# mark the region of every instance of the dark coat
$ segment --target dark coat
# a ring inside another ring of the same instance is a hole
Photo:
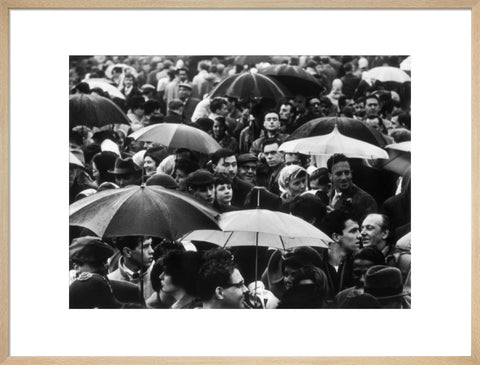
[[[197,105],[200,101],[200,99],[194,98],[188,98],[184,105],[184,109],[183,116],[186,122],[187,123],[191,123],[191,118],[194,112]]]
[[[253,185],[246,181],[242,180],[237,177],[235,177],[232,182],[232,188],[233,192],[232,203],[233,206],[242,207],[244,206],[245,199],[247,195],[253,187]]]
[[[354,220],[360,223],[364,217],[368,214],[377,212],[377,205],[375,201],[372,196],[358,187],[353,183],[349,190],[343,193],[333,207],[335,210],[339,210],[344,211],[352,216]],[[333,196],[333,190],[330,196],[330,201]]]

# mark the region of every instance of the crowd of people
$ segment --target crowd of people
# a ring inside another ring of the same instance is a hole
[[[410,280],[410,171],[403,175],[381,168],[375,161],[348,157],[338,152],[322,159],[298,153],[284,153],[278,149],[294,132],[314,119],[326,117],[346,117],[364,124],[388,144],[410,141],[410,84],[365,80],[361,74],[377,66],[398,67],[404,56],[309,56],[269,57],[258,63],[237,62],[238,57],[132,56],[71,57],[70,64],[70,93],[96,94],[112,100],[123,110],[130,123],[91,127],[77,124],[70,132],[70,151],[81,163],[70,163],[70,205],[107,189],[120,189],[132,185],[153,185],[187,194],[219,213],[258,208],[291,214],[301,218],[329,236],[328,248],[304,246],[286,250],[257,247],[248,242],[244,247],[221,248],[207,242],[183,242],[148,236],[99,237],[87,229],[72,226],[70,230],[70,308],[405,308],[411,305]],[[228,77],[246,72],[259,72],[270,63],[286,64],[301,68],[317,80],[319,87],[316,93],[295,93],[278,100],[256,97],[239,99],[230,95],[210,97],[215,87]],[[185,124],[207,132],[222,147],[208,155],[185,148],[172,148],[150,142],[142,142],[129,137],[131,133],[148,126],[162,123]],[[101,78],[121,92],[116,96],[88,82]]]

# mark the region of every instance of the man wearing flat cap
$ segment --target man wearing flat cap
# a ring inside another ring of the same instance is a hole
[[[183,117],[184,108],[184,104],[181,100],[177,99],[173,99],[175,100],[171,100],[168,104],[168,111],[167,115],[164,119],[165,123],[172,123],[183,124],[185,123],[185,119]]]
[[[256,171],[258,160],[255,155],[250,153],[245,153],[247,154],[242,154],[237,157],[238,170],[237,171],[237,177],[242,180],[250,183],[255,185]]]
[[[200,169],[189,174],[186,179],[186,183],[187,191],[196,198],[205,204],[212,206],[214,202],[215,196],[215,192],[214,185],[215,179],[214,175],[206,170]]]
[[[118,157],[115,162],[114,169],[107,172],[115,175],[115,182],[120,188],[125,187],[131,185],[140,185],[141,183],[142,171],[133,161],[130,157],[123,159],[120,157]]]
[[[186,123],[191,123],[191,118],[194,112],[197,105],[201,100],[196,98],[191,97],[192,89],[192,85],[186,81],[178,83],[178,95],[179,99],[183,102],[184,106],[183,113],[183,117]]]
[[[69,248],[69,255],[75,274],[71,276],[70,297],[71,302],[69,307],[74,308],[95,307],[114,308],[118,307],[117,301],[125,303],[135,303],[139,306],[144,306],[138,287],[131,283],[114,280],[109,280],[106,276],[108,272],[108,260],[114,253],[114,249],[97,237],[91,236],[86,236],[75,238]],[[95,280],[95,275],[104,277],[105,284],[99,280]],[[115,298],[112,300],[105,287],[108,287]],[[89,306],[87,303],[98,303],[98,305]],[[81,301],[77,298],[83,297],[88,297]],[[78,280],[82,282],[72,285]],[[95,289],[100,287],[99,292]]]

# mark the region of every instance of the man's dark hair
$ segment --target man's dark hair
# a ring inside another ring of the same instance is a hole
[[[181,67],[180,69],[179,67],[176,71],[177,74],[181,73],[179,72],[181,71],[185,71],[188,75],[188,69],[184,68],[186,67]]]
[[[117,238],[116,245],[120,252],[123,252],[123,249],[126,247],[132,250],[134,250],[140,244],[143,242],[144,238],[143,236],[125,236]]]
[[[261,149],[263,152],[264,147],[268,145],[274,144],[276,143],[279,147],[282,144],[280,140],[277,138],[266,138],[262,141],[261,145]]]
[[[150,115],[157,109],[161,108],[161,104],[158,101],[154,100],[147,100],[144,105],[145,111],[145,115]]]
[[[381,251],[374,247],[370,246],[369,246],[362,249],[354,255],[353,259],[356,260],[358,259],[371,261],[375,265],[385,265],[385,258]]]
[[[200,167],[198,163],[192,160],[188,159],[181,159],[175,163],[175,170],[179,170],[183,172],[186,176],[187,175],[199,169]]]
[[[130,99],[129,106],[130,109],[134,110],[139,108],[144,109],[145,107],[145,100],[142,95],[141,97],[139,94],[139,96],[135,96]]]
[[[289,206],[289,212],[295,216],[299,217],[308,222],[315,218],[315,223],[317,224],[322,221],[326,213],[326,207],[323,203],[320,198],[313,194],[305,194],[297,196],[293,200]]]
[[[275,109],[269,109],[263,113],[262,117],[262,121],[264,121],[267,114],[271,114],[273,113],[277,115],[278,118],[279,116],[279,112]]]
[[[135,76],[132,74],[131,73],[127,73],[126,75],[125,73],[124,79],[129,78],[131,78],[135,83],[136,79]]]
[[[224,148],[221,148],[212,154],[211,157],[212,164],[213,164],[217,165],[221,158],[225,158],[224,159],[231,156],[235,156],[235,154],[232,150]]]
[[[223,105],[227,105],[227,102],[222,98],[215,98],[211,101],[210,105],[210,109],[212,113],[216,113],[216,111],[220,110],[222,106]]]
[[[232,185],[232,179],[222,174],[219,174],[219,175],[215,177],[215,186],[219,185],[223,185],[228,184]]]
[[[378,96],[374,94],[369,94],[371,95],[366,95],[364,98],[364,102],[368,101],[366,100],[369,99],[376,99],[379,104],[380,104],[380,100]]]
[[[349,220],[355,221],[355,219],[344,211],[340,210],[334,210],[326,215],[324,219],[321,224],[322,230],[331,237],[335,233],[339,235],[342,235],[345,228],[345,223]]]
[[[223,286],[225,287],[231,284],[231,276],[236,266],[233,261],[233,257],[229,251],[222,249],[211,249],[213,250],[206,251],[203,258],[204,260],[199,270],[197,281],[197,291],[198,295],[203,302],[211,299],[215,292],[215,289],[219,286]]]
[[[170,276],[173,284],[182,288],[190,295],[195,296],[196,294],[196,280],[201,263],[201,257],[199,253],[192,251],[170,251],[163,260],[164,270],[165,274]]]
[[[348,158],[345,155],[341,154],[334,154],[328,159],[327,164],[327,168],[330,173],[332,173],[332,169],[334,164],[336,164],[340,162],[348,162],[350,165],[350,162]]]

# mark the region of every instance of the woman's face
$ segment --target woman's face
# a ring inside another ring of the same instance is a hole
[[[187,174],[185,174],[182,170],[178,169],[176,169],[175,172],[175,180],[178,186],[178,190],[181,191],[186,191],[186,180]]]
[[[172,277],[164,272],[160,275],[161,285],[161,290],[165,293],[172,294],[176,292],[179,288],[175,285],[174,285],[172,281]]]
[[[216,185],[215,192],[216,190],[216,199],[219,204],[224,205],[230,205],[231,203],[233,191],[232,190],[232,186],[229,184],[222,184],[220,185]]]
[[[213,134],[216,139],[221,138],[223,137],[225,133],[225,129],[223,124],[221,122],[217,121],[215,121],[212,128]]]
[[[148,156],[144,158],[144,164],[143,166],[147,175],[150,175],[155,174],[157,166],[155,161],[149,156]]]
[[[299,177],[292,180],[288,183],[288,188],[289,192],[292,197],[295,197],[301,194],[305,191],[306,187],[306,178],[305,176],[303,177]]]

